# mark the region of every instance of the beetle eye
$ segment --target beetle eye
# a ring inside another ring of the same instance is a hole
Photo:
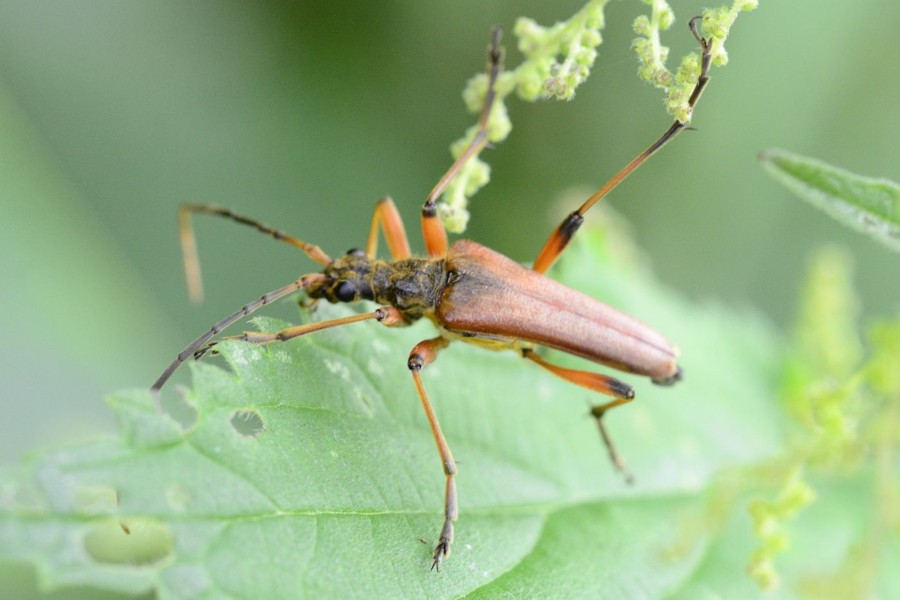
[[[338,301],[343,302],[352,302],[356,296],[356,288],[350,281],[342,281],[336,288],[334,293]]]
[[[360,257],[365,256],[365,252],[362,250],[358,248],[350,248],[352,249],[348,250],[346,254],[349,256],[356,256]]]

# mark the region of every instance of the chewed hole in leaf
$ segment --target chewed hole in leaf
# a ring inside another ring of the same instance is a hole
[[[164,401],[164,408],[167,414],[180,424],[184,430],[188,430],[192,428],[196,422],[197,418],[197,409],[188,399],[189,392],[181,387],[176,398],[168,401]]]
[[[88,531],[84,539],[85,549],[92,559],[100,563],[123,565],[148,565],[160,562],[171,554],[173,549],[173,538],[169,528],[154,520],[139,517],[128,519],[109,519],[97,523]]]
[[[258,411],[251,409],[241,409],[233,412],[230,418],[230,423],[236,432],[245,437],[259,438],[266,430],[266,425]]]

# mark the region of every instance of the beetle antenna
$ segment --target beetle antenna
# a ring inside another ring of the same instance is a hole
[[[212,338],[231,325],[260,308],[299,290],[306,288],[313,284],[322,282],[327,278],[319,272],[303,276],[290,284],[272,291],[245,305],[235,312],[214,324],[210,329],[189,344],[174,360],[151,386],[150,391],[158,401],[160,390],[176,370]]]
[[[197,213],[212,215],[226,218],[241,224],[252,227],[265,234],[302,250],[312,260],[325,266],[329,265],[333,260],[316,245],[308,243],[256,220],[214,204],[193,204],[187,203],[180,206],[178,215],[179,219],[179,235],[182,251],[183,262],[189,296],[192,302],[200,302],[203,298],[203,289],[201,271],[196,242],[191,220],[192,214]]]

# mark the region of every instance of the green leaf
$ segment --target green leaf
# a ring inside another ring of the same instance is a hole
[[[781,418],[775,397],[781,347],[765,322],[750,314],[685,302],[662,289],[639,265],[623,259],[613,243],[587,231],[572,246],[553,276],[652,323],[681,345],[686,381],[669,389],[624,375],[637,388],[638,400],[609,414],[608,425],[638,481],[627,486],[610,466],[587,408],[600,397],[560,380],[510,352],[498,353],[460,343],[447,349],[422,375],[459,466],[460,513],[452,555],[438,572],[430,572],[432,550],[441,522],[444,476],[405,363],[409,351],[418,342],[436,334],[429,322],[392,330],[367,321],[265,348],[230,341],[219,346],[232,372],[206,362],[193,364],[193,387],[183,395],[196,417],[185,426],[156,411],[145,390],[117,394],[109,400],[123,435],[38,456],[4,477],[0,499],[0,560],[34,565],[42,588],[83,587],[131,594],[154,591],[162,598],[237,597],[430,597],[483,596],[596,597],[604,595],[660,597],[689,583],[712,545],[714,530],[696,525],[707,509],[705,490],[717,472],[761,460],[779,451]],[[319,306],[317,320],[347,314],[347,307]],[[266,331],[284,326],[281,322],[260,318],[255,323]],[[594,368],[583,361],[566,357],[564,362]]]
[[[693,578],[671,598],[679,600],[716,597],[729,598],[764,598],[771,600],[806,598],[842,600],[849,598],[897,598],[900,590],[900,538],[896,532],[874,523],[872,491],[876,484],[869,470],[861,470],[850,475],[818,477],[814,480],[820,498],[809,507],[803,510],[790,526],[790,548],[778,561],[785,586],[763,594],[745,574],[747,566],[745,558],[758,542],[751,534],[750,517],[746,511],[734,511],[720,527],[719,535],[708,551]]]
[[[793,154],[777,149],[770,149],[760,155],[761,164],[774,178],[801,197],[842,223],[880,241],[895,250],[900,250],[900,186],[890,180],[864,177],[814,159]]]

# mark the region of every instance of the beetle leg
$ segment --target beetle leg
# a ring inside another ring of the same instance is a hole
[[[495,96],[495,84],[502,67],[503,53],[499,44],[502,32],[498,26],[493,31],[488,53],[488,87],[476,132],[470,143],[441,178],[429,194],[422,208],[422,230],[427,252],[430,257],[445,257],[448,247],[447,234],[438,217],[436,201],[464,165],[482,151],[488,142],[488,123]]]
[[[420,376],[421,369],[435,360],[439,351],[448,345],[448,340],[438,337],[420,343],[412,349],[408,359],[408,367],[411,371],[418,394],[434,437],[441,460],[446,479],[444,511],[444,522],[438,543],[434,550],[432,569],[439,569],[441,561],[450,555],[450,546],[453,540],[453,521],[457,520],[458,512],[457,494],[454,476],[457,471],[456,465]]]
[[[332,262],[330,257],[316,245],[308,243],[258,221],[213,204],[182,204],[179,208],[178,214],[179,222],[179,235],[188,290],[190,299],[195,302],[201,301],[203,297],[202,280],[195,237],[191,223],[191,215],[195,213],[207,214],[227,218],[241,224],[253,227],[263,233],[271,236],[275,239],[289,244],[305,252],[310,259],[322,265],[327,265]]]
[[[378,239],[378,230],[380,225],[392,257],[394,261],[410,258],[411,252],[402,219],[394,203],[390,197],[383,197],[376,204],[366,248],[366,255],[371,259],[376,258]]]
[[[406,320],[397,308],[385,306],[368,313],[355,314],[345,317],[324,321],[313,322],[287,328],[277,332],[245,332],[240,335],[226,337],[212,342],[194,351],[193,356],[197,360],[207,353],[216,345],[222,341],[231,340],[237,340],[261,345],[276,342],[284,342],[311,333],[352,323],[373,319],[387,326],[406,325]]]
[[[630,484],[633,480],[633,476],[619,453],[603,422],[603,416],[612,408],[631,402],[635,396],[634,389],[629,385],[614,378],[599,373],[570,369],[551,364],[530,349],[524,347],[521,352],[523,357],[534,362],[557,376],[570,382],[590,390],[612,397],[614,399],[602,404],[592,406],[591,414],[596,421],[600,434],[608,453],[610,460],[615,467]]]
[[[583,222],[585,213],[595,204],[609,193],[643,163],[663,147],[685,128],[688,123],[675,120],[673,124],[655,141],[617,173],[575,211],[566,216],[560,224],[553,232],[543,247],[533,265],[534,270],[542,273],[546,272],[564,250]],[[688,101],[689,107],[692,112],[709,80],[709,70],[711,62],[711,44],[698,33],[697,24],[698,16],[689,21],[690,31],[701,47],[701,64],[697,82]]]
[[[159,392],[162,387],[171,376],[177,368],[204,346],[207,342],[226,328],[242,318],[252,313],[261,307],[322,280],[325,276],[315,273],[304,276],[292,283],[262,296],[256,300],[245,305],[239,310],[219,321],[203,334],[188,345],[167,368],[150,388],[151,393],[158,398]]]

